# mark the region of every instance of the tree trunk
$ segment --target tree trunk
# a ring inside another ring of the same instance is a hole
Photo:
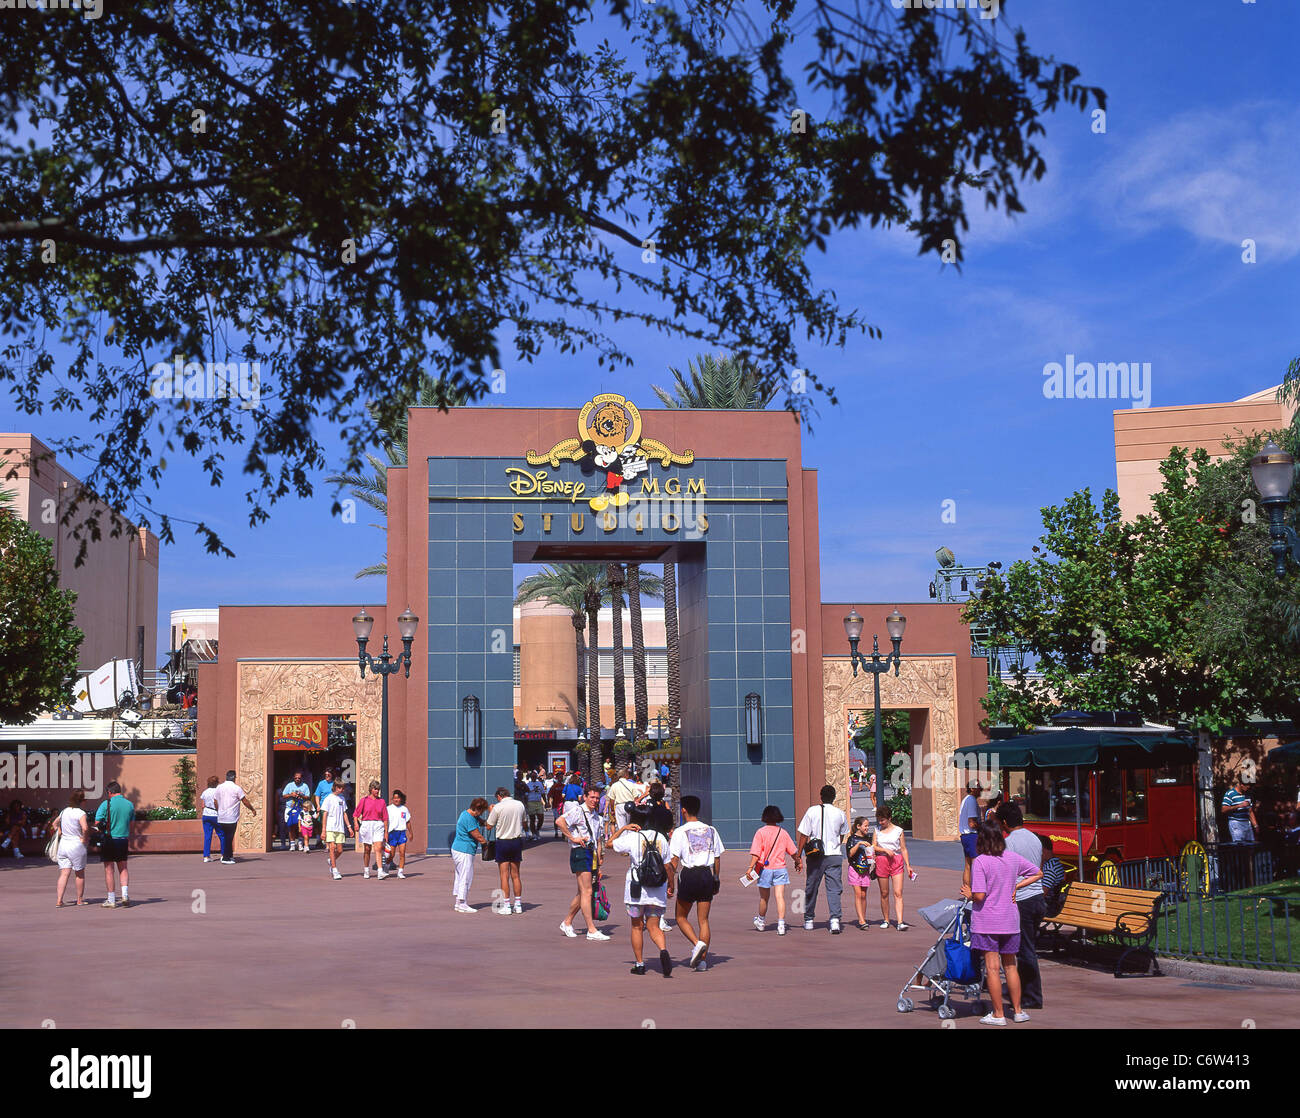
[[[680,679],[680,648],[678,627],[675,564],[665,563],[663,569],[663,593],[667,655],[668,685],[668,718],[670,739],[676,738],[680,741],[679,722],[681,718]],[[674,804],[679,805],[682,792],[679,758],[670,761],[670,779],[673,790]]]
[[[623,569],[621,563],[610,563],[607,567],[606,578],[610,595],[613,672],[613,695],[615,736],[620,736],[626,723],[626,704],[622,612],[624,581]]]
[[[668,715],[670,735],[677,733],[677,724],[681,717],[680,676],[680,651],[677,610],[675,564],[664,563],[663,592],[667,654],[668,690]]]
[[[588,732],[588,782],[594,782],[603,775],[601,748],[601,705],[599,683],[599,666],[598,617],[600,602],[599,595],[592,591],[585,596],[588,624],[588,667],[587,690]]]
[[[575,726],[580,729],[585,727],[587,718],[585,677],[586,673],[585,656],[585,644],[583,634],[585,619],[582,613],[574,613],[571,618],[575,631],[575,637],[577,664],[576,677],[576,701]]]
[[[644,737],[648,727],[648,689],[644,635],[642,619],[639,577],[639,564],[629,563],[627,567],[627,586],[629,602],[631,636],[633,657],[634,716],[637,736]]]

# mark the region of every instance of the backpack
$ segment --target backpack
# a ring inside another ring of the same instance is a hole
[[[645,887],[656,888],[667,883],[668,877],[666,868],[656,842],[652,844],[646,839],[646,849],[638,868],[636,876],[638,881]]]

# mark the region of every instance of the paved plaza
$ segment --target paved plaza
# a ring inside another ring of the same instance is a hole
[[[916,914],[917,907],[957,893],[960,872],[947,867],[950,844],[913,844],[918,877],[905,891],[910,932],[858,931],[851,918],[838,938],[828,934],[823,900],[812,934],[793,924],[787,937],[753,930],[754,894],[736,884],[745,857],[737,851],[724,856],[724,888],[714,907],[712,966],[705,974],[678,968],[666,982],[647,943],[648,974],[631,976],[627,918],[621,905],[623,858],[606,884],[614,905],[607,943],[565,939],[557,930],[574,890],[563,845],[549,840],[524,854],[525,913],[501,917],[490,909],[496,867],[479,862],[470,898],[475,916],[453,913],[449,857],[418,857],[408,867],[408,879],[362,880],[359,855],[347,853],[344,881],[330,880],[325,854],[275,853],[241,859],[237,865],[204,864],[194,855],[152,855],[131,859],[131,908],[105,911],[102,871],[93,861],[87,870],[87,908],[54,908],[55,868],[37,859],[0,864],[7,917],[0,928],[0,999],[10,1028],[165,1027],[551,1027],[572,1020],[576,997],[586,998],[592,1024],[608,1027],[827,1027],[840,1025],[938,1029],[942,1023],[924,1004],[909,1016],[895,1011],[898,990],[936,935]],[[1105,965],[1046,962],[1042,970],[1047,1007],[1018,1029],[1240,1028],[1248,1018],[1259,1028],[1293,1027],[1300,1018],[1300,991],[1214,985],[1173,976],[1113,978]],[[968,1005],[958,999],[955,1028],[983,1031]],[[687,955],[685,938],[672,929],[668,944],[678,962]]]

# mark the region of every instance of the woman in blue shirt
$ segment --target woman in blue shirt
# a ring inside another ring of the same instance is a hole
[[[471,802],[468,809],[462,812],[457,821],[455,836],[452,843],[452,855],[455,872],[453,890],[455,901],[454,911],[461,913],[473,913],[477,910],[467,904],[468,892],[473,879],[474,861],[480,845],[487,844],[483,834],[488,806],[487,800],[479,796]]]

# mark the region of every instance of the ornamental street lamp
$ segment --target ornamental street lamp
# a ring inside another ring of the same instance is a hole
[[[378,660],[366,652],[366,645],[369,640],[375,619],[362,607],[352,620],[359,651],[360,676],[364,679],[367,667],[382,679],[381,704],[381,766],[380,781],[385,795],[389,790],[389,750],[388,677],[403,668],[407,679],[410,675],[411,647],[420,620],[408,607],[396,620],[403,643],[403,651],[394,657],[390,655],[388,648],[388,634],[384,635],[381,655]]]
[[[1294,480],[1294,460],[1291,454],[1283,450],[1270,440],[1251,460],[1252,476],[1269,516],[1269,532],[1276,576],[1285,577],[1287,554],[1300,563],[1300,542],[1294,529],[1285,522],[1285,514]]]
[[[875,751],[874,764],[878,802],[885,802],[884,762],[881,717],[880,676],[892,666],[897,677],[901,664],[901,643],[907,619],[896,609],[884,619],[894,650],[882,659],[878,650],[878,636],[873,635],[873,651],[870,661],[857,649],[864,625],[864,618],[853,608],[843,621],[851,652],[850,658],[855,678],[859,667],[874,674],[874,729]]]

